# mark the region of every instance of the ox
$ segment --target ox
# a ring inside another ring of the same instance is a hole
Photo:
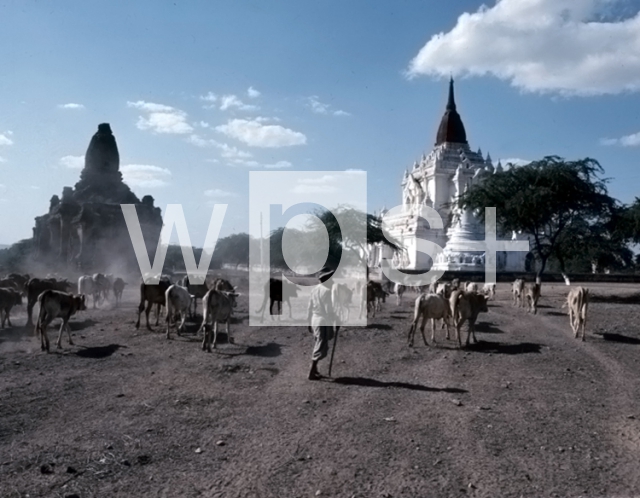
[[[524,295],[528,305],[528,312],[532,312],[537,315],[537,305],[540,295],[540,284],[536,282],[537,283],[526,283],[524,290]]]
[[[138,309],[138,317],[135,327],[139,330],[141,313],[144,309],[146,320],[146,326],[148,330],[152,330],[149,324],[149,314],[154,304],[157,304],[156,327],[159,323],[160,307],[166,305],[165,293],[171,284],[170,280],[162,277],[157,285],[149,285],[143,282],[140,285],[140,303]]]
[[[211,289],[205,296],[203,300],[203,321],[198,334],[203,330],[204,334],[202,345],[202,351],[211,352],[213,343],[213,348],[216,348],[217,340],[217,328],[218,322],[226,322],[226,331],[229,344],[233,344],[234,342],[230,334],[230,319],[233,312],[233,308],[237,306],[236,298],[239,294],[232,292],[228,292]],[[213,321],[213,327],[208,327],[208,321]]]
[[[265,285],[263,302],[261,308],[256,311],[256,313],[261,313],[261,322],[263,321],[266,308],[267,300],[270,300],[269,310],[269,314],[273,316],[273,307],[274,303],[277,303],[278,316],[282,314],[282,303],[285,302],[289,305],[289,318],[292,318],[292,312],[290,300],[293,297],[297,297],[298,288],[295,284],[271,277]]]
[[[483,293],[487,296],[487,300],[493,299],[495,298],[496,290],[496,283],[485,283],[483,287]]]
[[[32,316],[33,308],[37,301],[40,294],[46,290],[54,290],[66,293],[71,289],[72,284],[66,280],[57,280],[54,278],[43,279],[33,278],[29,280],[27,287],[27,313],[28,317],[26,326],[33,326]]]
[[[569,312],[570,324],[573,330],[575,339],[576,337],[577,339],[581,331],[582,341],[585,341],[585,334],[586,322],[589,300],[589,288],[577,287],[570,290],[567,298],[567,302],[562,306],[564,307],[568,306]]]
[[[100,299],[100,290],[91,276],[86,275],[79,277],[78,282],[78,294],[82,294],[86,296],[91,296],[93,299],[93,306],[94,310],[97,306],[97,303]]]
[[[429,294],[422,294],[418,296],[415,302],[414,314],[414,318],[408,334],[408,343],[409,347],[413,347],[415,332],[418,325],[418,321],[422,316],[422,322],[420,328],[424,343],[428,345],[424,331],[427,322],[430,318],[432,321],[432,335],[431,339],[435,344],[435,319],[442,319],[447,328],[447,333],[446,338],[449,339],[449,323],[450,311],[449,302],[441,295],[431,293]]]
[[[195,296],[191,295],[185,287],[173,284],[165,291],[166,313],[166,324],[167,328],[166,335],[167,339],[170,339],[170,330],[171,322],[176,320],[176,315],[179,315],[181,321],[176,332],[179,336],[184,329],[186,318],[190,308],[191,303],[195,298]]]
[[[525,283],[524,279],[516,279],[512,285],[512,294],[513,298],[512,305],[519,307],[524,307],[524,289]]]
[[[46,330],[50,323],[56,318],[62,318],[62,323],[56,344],[58,348],[61,348],[61,340],[64,328],[68,334],[69,344],[73,345],[70,332],[69,321],[70,317],[78,311],[85,310],[86,308],[84,295],[74,295],[54,290],[46,290],[41,293],[37,299],[40,309],[35,331],[40,336],[41,342],[41,350],[49,352],[50,345]]]
[[[121,299],[122,299],[122,295],[125,287],[127,285],[126,282],[124,282],[122,278],[119,277],[114,280],[112,288],[116,302],[116,307],[118,306]]]
[[[22,297],[21,293],[14,289],[4,288],[0,288],[0,312],[1,328],[3,328],[4,330],[5,320],[11,328],[12,326],[10,319],[10,312],[13,306],[20,305],[22,304]]]
[[[452,293],[449,301],[454,325],[456,329],[456,332],[459,345],[462,346],[460,334],[460,330],[465,321],[468,321],[468,333],[466,341],[466,346],[470,345],[470,337],[473,336],[473,340],[477,343],[475,332],[475,323],[480,312],[488,312],[486,296],[475,293],[469,293],[458,290]]]

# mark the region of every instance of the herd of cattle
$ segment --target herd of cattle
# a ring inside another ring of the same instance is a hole
[[[33,326],[32,315],[36,302],[40,308],[35,330],[41,341],[41,350],[49,352],[49,344],[46,329],[55,318],[62,318],[57,344],[60,348],[63,331],[67,330],[69,343],[73,344],[68,323],[71,316],[87,308],[87,299],[92,298],[94,308],[109,298],[111,292],[115,299],[115,307],[119,306],[126,283],[122,278],[100,273],[79,277],[76,295],[69,291],[76,286],[66,279],[50,277],[43,279],[12,273],[0,280],[0,327],[11,326],[10,313],[14,306],[22,304],[23,295],[27,298],[27,326]],[[178,336],[184,331],[187,316],[195,317],[198,299],[202,300],[202,321],[197,333],[203,335],[202,349],[209,352],[216,347],[218,323],[225,323],[228,342],[234,343],[228,327],[239,295],[228,280],[217,278],[198,285],[189,283],[188,275],[174,284],[169,276],[162,275],[155,286],[140,282],[140,298],[136,327],[140,326],[141,313],[145,310],[146,326],[150,330],[149,313],[156,304],[156,327],[159,323],[161,307],[166,307],[166,336],[169,340],[171,327],[177,325]],[[431,319],[432,331],[431,340],[435,344],[436,320],[441,320],[448,340],[451,326],[455,329],[457,343],[462,346],[460,330],[464,322],[468,324],[467,346],[472,338],[476,343],[475,326],[479,313],[488,311],[487,301],[495,297],[496,284],[485,284],[481,290],[476,283],[468,282],[463,284],[456,278],[449,282],[440,282],[414,289],[419,294],[415,301],[414,315],[408,334],[408,344],[413,347],[415,332],[421,319],[420,329],[424,342],[428,346],[424,331],[427,322]],[[346,322],[349,317],[349,308],[354,292],[361,296],[360,319],[365,314],[374,316],[391,292],[395,293],[397,305],[401,304],[404,293],[409,287],[397,283],[393,288],[371,280],[365,285],[361,284],[352,289],[344,283],[334,284],[332,292],[337,324]],[[297,297],[297,285],[272,277],[265,285],[262,307],[256,311],[263,318],[270,299],[269,314],[274,315],[273,307],[277,304],[277,314],[282,313],[282,303],[287,302],[291,318],[291,299]],[[586,317],[589,300],[589,289],[574,286],[570,291],[563,307],[568,307],[570,323],[576,338],[580,335],[585,340]],[[518,278],[512,285],[512,304],[536,314],[541,287],[539,283],[528,283]]]

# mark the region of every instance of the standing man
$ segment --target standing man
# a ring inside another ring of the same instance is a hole
[[[308,377],[309,380],[318,380],[322,377],[319,373],[317,367],[318,362],[327,356],[329,342],[334,336],[334,326],[336,322],[336,317],[332,295],[332,290],[333,282],[330,280],[336,271],[326,266],[318,273],[318,277],[321,283],[312,290],[308,308],[308,329],[314,336],[315,341],[312,356],[311,368]]]

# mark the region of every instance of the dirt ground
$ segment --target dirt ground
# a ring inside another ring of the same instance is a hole
[[[425,347],[419,335],[412,350],[405,342],[415,297],[411,292],[398,307],[394,296],[366,327],[347,327],[340,331],[332,380],[306,381],[312,340],[305,327],[248,327],[248,297],[241,296],[232,330],[235,344],[228,344],[224,333],[216,353],[202,353],[192,322],[186,335],[166,340],[163,329],[135,331],[137,289],[128,287],[120,309],[107,302],[101,309],[85,311],[72,319],[74,347],[63,336],[63,349],[55,350],[56,330],[51,329],[52,353],[41,353],[33,331],[24,328],[24,309],[16,315],[14,328],[0,331],[0,497],[387,497],[640,497],[640,304],[591,303],[585,344],[574,339],[562,304],[568,288],[544,284],[537,316],[511,306],[508,284],[499,284],[496,299],[478,321],[478,345],[462,351],[439,330],[436,347]],[[626,295],[640,291],[640,286],[588,284],[597,295]],[[320,363],[320,372],[326,375],[328,360]]]

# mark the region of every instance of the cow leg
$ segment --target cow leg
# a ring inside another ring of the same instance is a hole
[[[59,350],[62,346],[61,345],[61,339],[63,332],[65,328],[66,323],[65,319],[63,319],[59,332],[58,338],[56,342],[56,346]]]
[[[157,327],[159,324],[159,320],[161,312],[161,305],[162,304],[158,303],[156,305],[156,311],[157,309],[156,316],[156,321],[155,326]]]
[[[74,345],[73,341],[72,343],[71,333],[70,333],[71,331],[68,320],[67,320],[65,324],[65,327],[67,331],[69,342],[70,345]]]
[[[181,321],[179,328],[178,326],[177,333],[180,337],[181,335],[181,334],[184,330],[186,319],[187,315],[185,311],[183,311],[180,313]]]
[[[33,308],[35,304],[36,303],[28,303],[27,306],[27,311],[28,319],[26,325],[25,324],[26,327],[33,326],[32,318]]]
[[[201,329],[204,328],[203,339],[202,346],[202,350],[206,352],[207,350],[208,333],[207,328],[205,325],[205,324],[204,320],[203,323],[201,327]]]
[[[418,323],[417,320],[414,320],[410,327],[407,338],[409,347],[413,347],[413,337]]]
[[[582,323],[582,339],[583,343],[585,341],[586,327],[587,310],[587,306],[583,305],[583,308],[581,309]]]
[[[3,329],[4,329],[4,327],[5,319],[3,314],[3,310],[0,310],[0,317],[1,323],[0,328]]]
[[[171,315],[170,313],[167,313],[166,320],[166,339],[170,340],[171,339],[170,335]]]
[[[215,350],[217,343],[217,329],[218,321],[216,320],[214,320],[213,325],[213,347]],[[209,347],[209,351],[211,352],[211,344]]]
[[[145,309],[145,305],[144,301],[142,301],[139,306],[138,309],[138,316],[137,321],[135,327],[137,329],[139,329],[140,325],[141,314],[144,310]]]
[[[226,330],[228,341],[229,344],[233,344],[235,343],[230,333],[230,317],[228,317],[226,323]]]
[[[150,331],[152,331],[152,329],[149,323],[149,317],[153,304],[151,301],[148,301],[147,304],[145,311],[146,323],[146,328]]]
[[[287,303],[289,307],[289,315],[290,319],[294,318],[292,316],[292,310],[290,300],[291,299],[287,298]]]

